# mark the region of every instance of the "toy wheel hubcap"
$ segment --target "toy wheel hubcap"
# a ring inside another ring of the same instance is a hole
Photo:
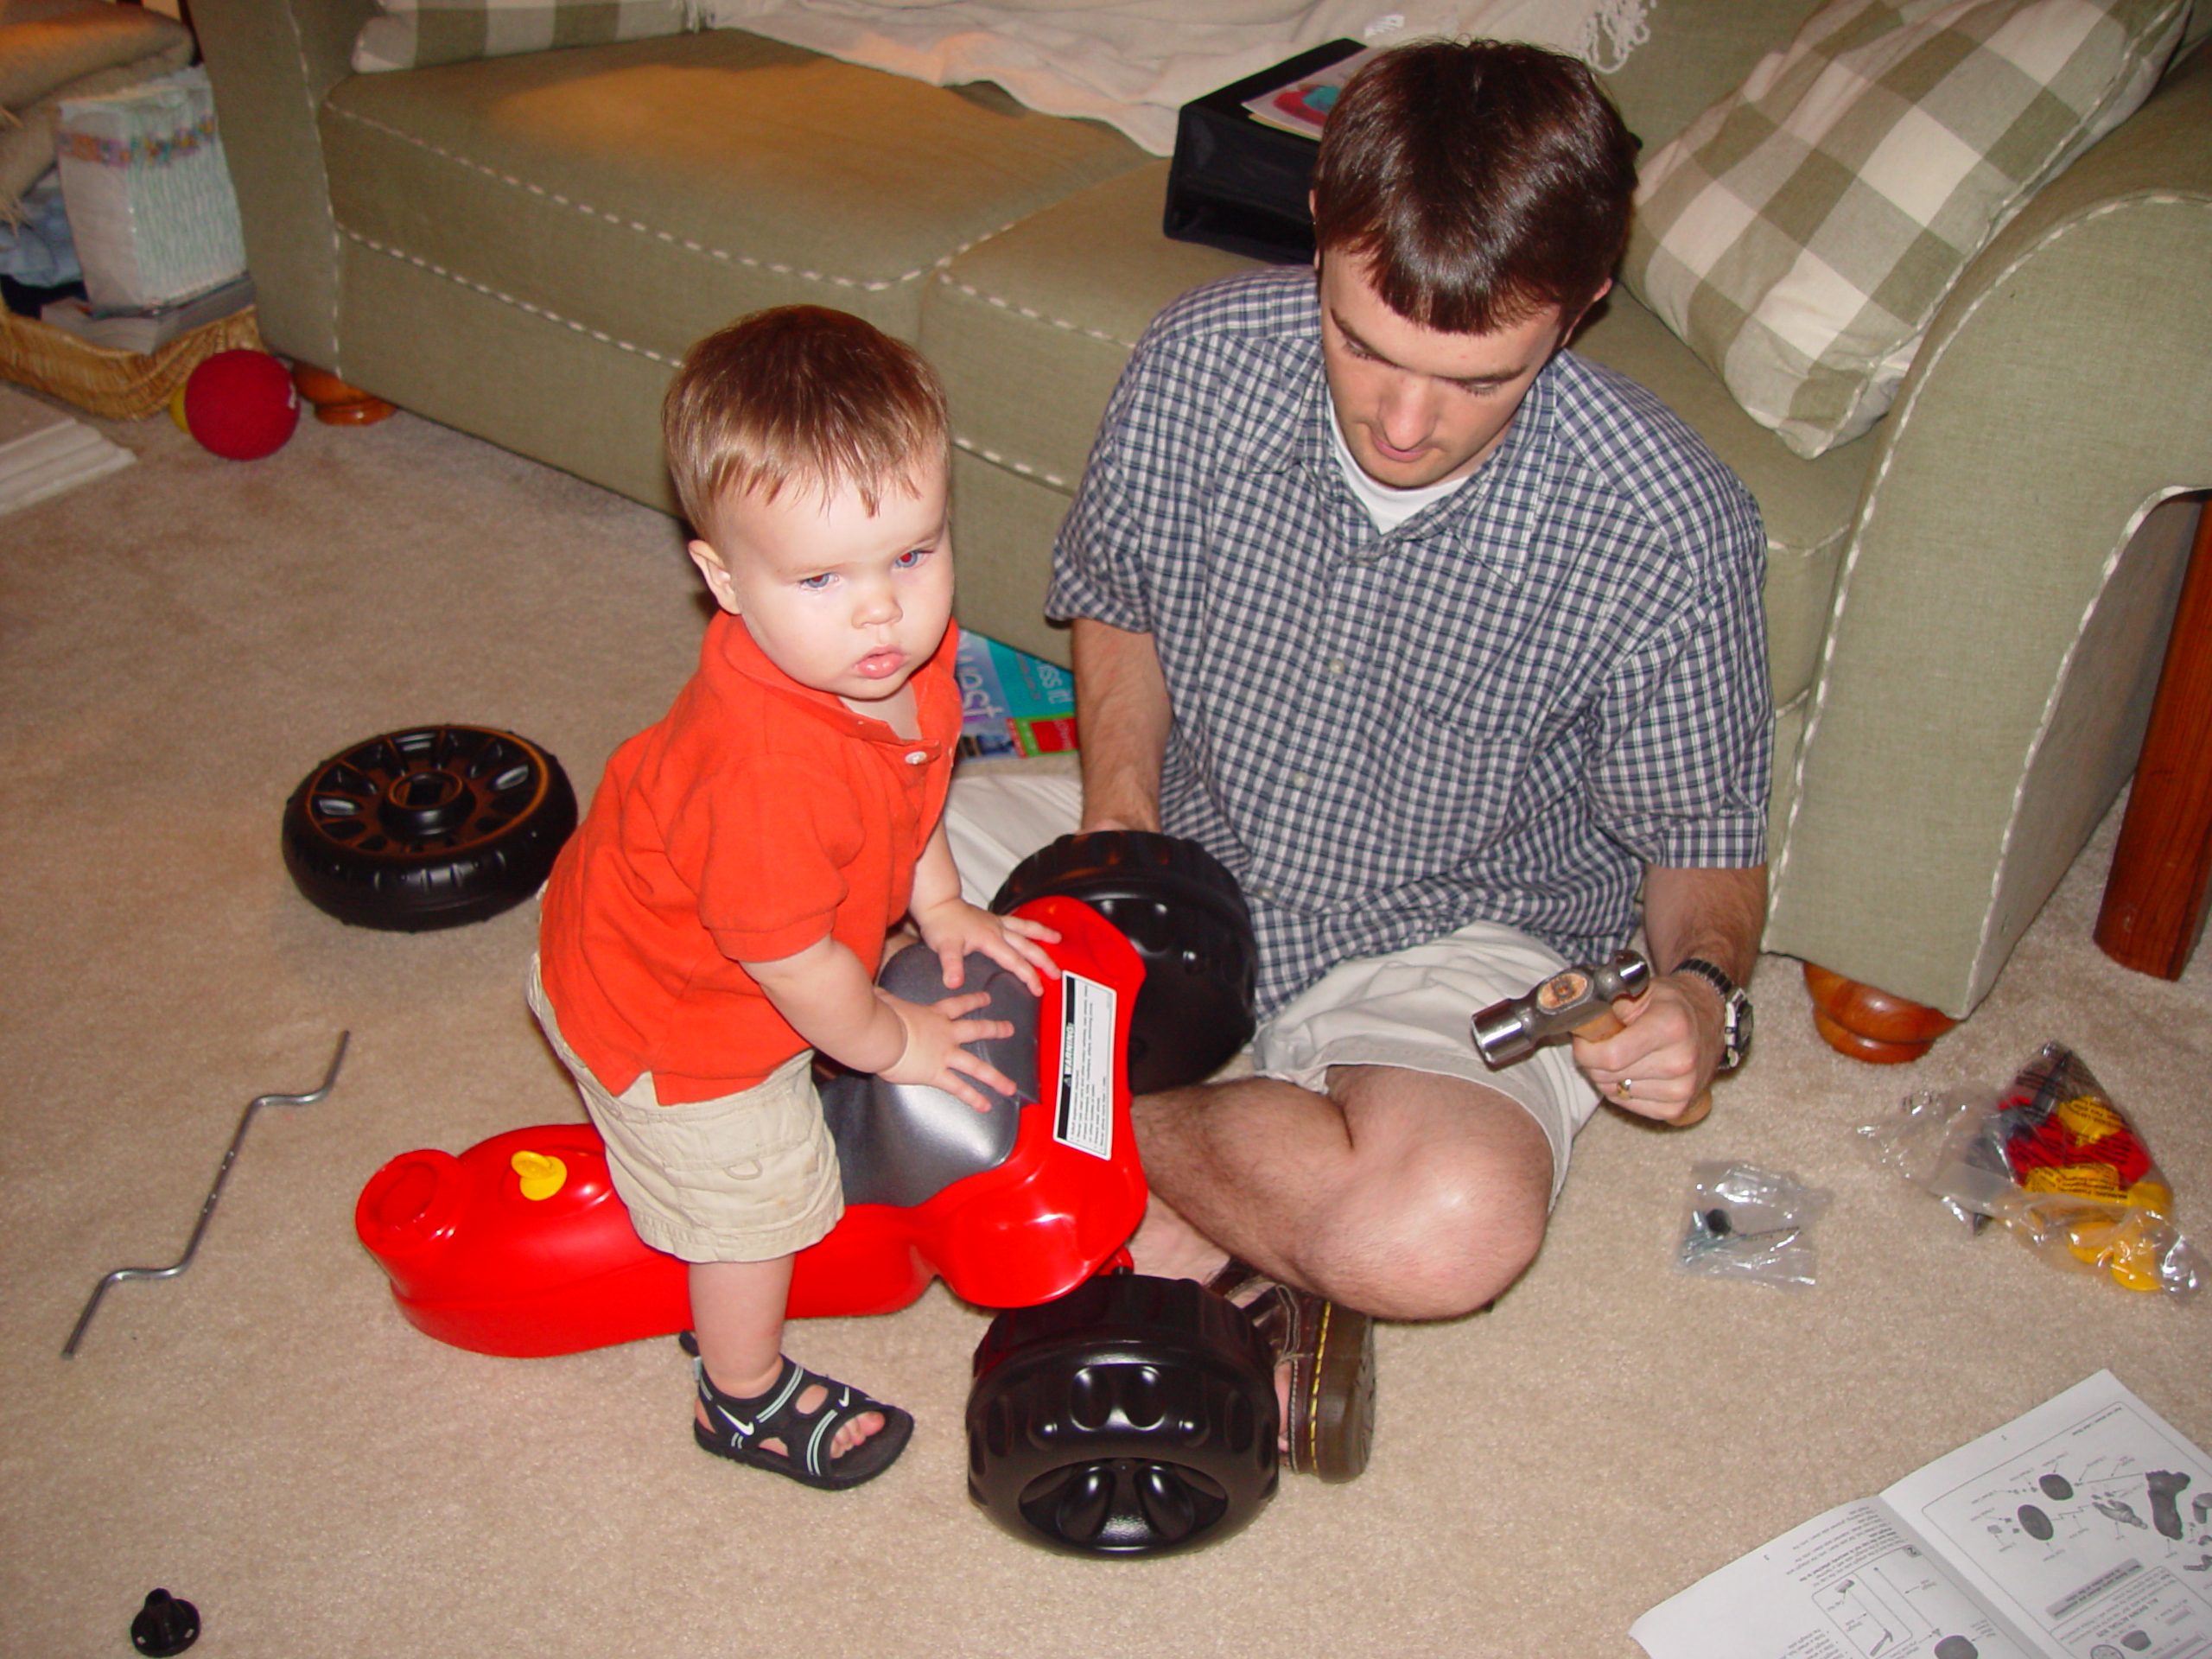
[[[386,788],[378,808],[378,819],[395,835],[424,840],[450,833],[467,821],[475,803],[461,779],[444,772],[414,774],[394,779]]]
[[[1000,1313],[978,1346],[968,1413],[970,1494],[999,1525],[1020,1539],[1079,1555],[1126,1558],[1192,1548],[1233,1535],[1255,1515],[1276,1489],[1278,1415],[1272,1350],[1243,1312],[1193,1282],[1119,1272],[1092,1279],[1053,1302]]]
[[[514,734],[481,727],[432,726],[388,733],[353,745],[321,762],[301,784],[286,805],[283,836],[285,863],[305,896],[327,912],[356,925],[416,931],[483,919],[518,903],[538,887],[577,819],[574,792],[551,754]]]
[[[480,839],[537,805],[548,787],[548,772],[530,753],[500,734],[450,727],[375,739],[328,761],[309,782],[305,804],[309,822],[322,836],[363,852],[412,850],[466,835]]]
[[[1229,1495],[1221,1484],[1196,1470],[1169,1462],[1120,1458],[1074,1465],[1039,1478],[1023,1493],[1019,1504],[1026,1521],[1047,1538],[1083,1549],[1133,1553],[1171,1548],[1214,1528],[1229,1510]]]

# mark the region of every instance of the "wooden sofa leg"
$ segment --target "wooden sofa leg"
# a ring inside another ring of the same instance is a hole
[[[293,367],[293,381],[302,399],[314,407],[317,421],[332,425],[365,425],[377,423],[397,412],[395,405],[356,388],[325,371],[298,362]]]
[[[2107,956],[2126,968],[2168,980],[2181,978],[2202,930],[2212,880],[2212,504],[2202,507],[2158,685],[2093,937]]]
[[[1815,1027],[1830,1046],[1847,1056],[1872,1064],[1902,1064],[1918,1059],[1958,1021],[1941,1013],[1851,980],[1808,962],[1803,964],[1804,980],[1814,1001]]]

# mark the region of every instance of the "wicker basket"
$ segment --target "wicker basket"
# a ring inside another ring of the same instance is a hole
[[[0,377],[61,398],[98,417],[135,420],[161,412],[195,366],[217,352],[235,347],[262,349],[254,309],[251,307],[175,338],[150,355],[96,346],[67,332],[0,309]]]

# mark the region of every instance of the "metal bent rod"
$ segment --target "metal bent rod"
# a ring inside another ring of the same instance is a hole
[[[191,1262],[205,1233],[256,1112],[264,1105],[309,1105],[325,1099],[334,1085],[347,1047],[351,1032],[341,1032],[329,1068],[321,1085],[311,1092],[296,1095],[264,1094],[251,1101],[245,1109],[200,1210],[196,1224],[180,1259],[164,1268],[121,1268],[106,1274],[95,1287],[60,1354],[64,1358],[73,1357],[106,1291],[111,1285],[127,1280],[164,1280],[180,1275]]]

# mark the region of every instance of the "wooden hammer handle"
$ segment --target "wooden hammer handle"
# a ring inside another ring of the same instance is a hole
[[[1625,1028],[1623,1022],[1608,1009],[1602,1010],[1573,1029],[1576,1036],[1592,1041],[1603,1041]],[[1653,1120],[1677,1128],[1691,1127],[1702,1121],[1709,1114],[1712,1105],[1711,1090],[1709,1087],[1692,1102],[1679,1116],[1672,1120]]]

